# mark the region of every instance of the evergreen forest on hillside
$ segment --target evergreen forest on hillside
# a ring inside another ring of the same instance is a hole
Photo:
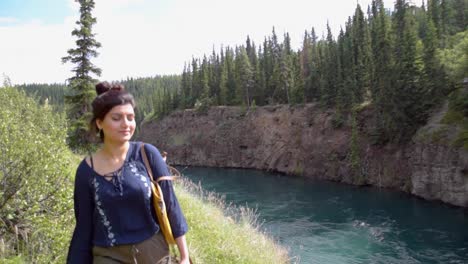
[[[224,47],[218,52],[213,50],[211,55],[193,59],[185,65],[181,76],[160,76],[144,78],[128,79],[122,82],[138,101],[137,116],[139,125],[144,119],[161,117],[174,110],[192,108],[203,109],[218,105],[239,105],[247,107],[275,104],[288,104],[293,105],[316,102],[325,107],[335,109],[334,124],[338,127],[357,109],[372,108],[375,127],[372,135],[374,143],[403,142],[409,139],[420,125],[424,124],[431,109],[450,93],[459,90],[461,82],[468,72],[468,62],[467,0],[434,0],[422,1],[422,6],[415,6],[408,1],[398,0],[392,10],[384,6],[382,0],[374,0],[370,6],[363,8],[358,4],[353,15],[349,17],[337,36],[333,36],[329,25],[325,34],[319,37],[314,28],[305,31],[301,49],[293,50],[289,33],[285,33],[281,42],[275,30],[258,46],[248,36],[244,46]],[[28,93],[35,93],[42,97],[51,98],[49,103],[62,105],[66,86],[29,84],[20,86]]]

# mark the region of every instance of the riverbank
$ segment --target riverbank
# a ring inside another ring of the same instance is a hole
[[[290,106],[284,105],[257,107],[248,110],[241,107],[213,107],[206,112],[191,110],[176,111],[161,120],[143,124],[139,139],[154,144],[161,150],[168,151],[171,164],[216,167],[248,168],[280,172],[288,174],[358,185],[367,185],[404,191],[429,200],[439,200],[452,205],[468,207],[468,151],[462,147],[451,144],[450,135],[441,132],[457,129],[450,124],[439,124],[442,120],[433,117],[444,116],[446,110],[443,105],[435,111],[428,124],[419,130],[409,143],[402,145],[394,144],[374,145],[372,141],[373,119],[371,107],[364,107],[358,112],[356,146],[353,152],[351,147],[352,127],[351,122],[346,122],[338,128],[334,125],[334,110],[325,110],[316,104],[308,104],[301,106]],[[358,172],[352,165],[352,159],[358,157]],[[437,123],[442,129],[430,129]],[[354,151],[355,157],[350,156]]]

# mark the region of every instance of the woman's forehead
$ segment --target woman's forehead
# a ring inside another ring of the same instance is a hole
[[[119,105],[115,106],[111,109],[109,113],[112,114],[126,114],[130,113],[133,114],[134,112],[134,110],[131,104],[125,104],[123,105]]]

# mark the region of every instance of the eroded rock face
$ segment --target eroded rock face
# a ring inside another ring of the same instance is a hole
[[[320,111],[312,104],[305,107],[272,106],[260,107],[254,111],[246,112],[238,107],[214,107],[206,114],[199,114],[192,110],[188,110],[175,112],[158,122],[144,125],[138,139],[151,143],[168,152],[171,163],[181,165],[207,166],[262,169],[319,178],[341,180],[346,174],[345,158],[347,154],[349,135],[349,130],[336,130],[332,128],[331,123],[332,113]]]
[[[455,205],[468,207],[468,171],[466,170],[468,162],[468,153],[462,149],[454,149],[444,145],[422,144],[415,144],[411,152],[412,188],[411,193],[429,200],[438,200]]]
[[[239,107],[212,107],[205,115],[192,110],[177,111],[157,122],[151,122],[143,125],[138,139],[152,144],[169,153],[168,163],[180,165],[245,168],[250,168],[274,171],[301,176],[342,182],[352,184],[363,184],[396,189],[412,193],[427,199],[434,199],[460,206],[467,206],[468,197],[467,154],[461,150],[456,150],[446,147],[413,142],[408,145],[396,145],[376,146],[369,143],[363,130],[359,139],[359,154],[361,166],[358,177],[351,169],[349,160],[351,131],[350,127],[346,125],[338,129],[332,127],[333,112],[320,109],[313,103],[301,107],[279,106],[258,107],[255,111],[246,111]]]

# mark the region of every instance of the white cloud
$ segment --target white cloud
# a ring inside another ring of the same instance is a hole
[[[114,80],[123,79],[127,77],[150,76],[161,74],[181,73],[184,62],[189,61],[193,55],[197,58],[210,53],[214,46],[218,53],[220,45],[229,46],[244,44],[248,34],[259,46],[266,35],[270,36],[273,25],[281,41],[284,32],[289,32],[295,48],[299,48],[305,30],[310,31],[313,25],[320,37],[328,20],[335,35],[348,17],[352,15],[356,6],[356,1],[332,0],[323,1],[305,0],[277,1],[273,0],[242,0],[232,1],[200,0],[196,1],[176,0],[164,3],[160,1],[140,0],[97,0],[94,15],[99,20],[94,29],[97,39],[104,46],[97,51],[101,54],[94,60],[95,64],[103,70],[102,80]],[[0,74],[4,72],[10,77],[13,83],[34,82],[62,82],[71,75],[70,69],[71,65],[62,65],[60,58],[66,55],[66,50],[73,47],[75,39],[71,35],[79,8],[75,1],[68,0],[69,6],[77,14],[73,17],[67,17],[61,25],[47,25],[39,22],[0,27],[1,40],[0,45]],[[360,3],[365,13],[371,0],[361,0]],[[393,1],[385,0],[386,7],[393,7]]]
[[[15,23],[20,21],[16,18],[12,17],[0,17],[0,24],[7,23]]]

